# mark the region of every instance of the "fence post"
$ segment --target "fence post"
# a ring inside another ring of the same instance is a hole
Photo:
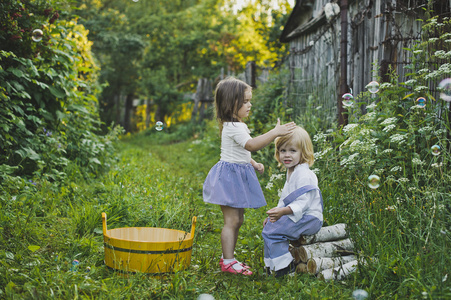
[[[341,58],[340,65],[341,63],[340,86],[340,93],[337,98],[338,118],[338,124],[339,126],[348,124],[348,117],[343,107],[342,100],[342,95],[348,92],[347,79],[347,50],[348,42],[347,38],[348,28],[347,30],[348,24],[347,16],[348,10],[348,0],[340,0],[341,22]]]
[[[246,63],[245,73],[245,77],[246,83],[248,83],[252,88],[256,88],[256,65],[255,61],[250,61]]]

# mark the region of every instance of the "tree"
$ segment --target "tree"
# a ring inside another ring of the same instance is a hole
[[[270,6],[269,1],[262,1],[257,8],[249,6],[238,14],[234,14],[226,4],[230,1],[216,0],[167,1],[158,0],[140,1],[106,1],[84,0],[78,2],[83,24],[91,31],[89,36],[94,42],[93,49],[100,62],[102,70],[101,80],[107,85],[100,99],[102,118],[105,122],[118,121],[122,120],[121,113],[124,109],[123,99],[139,98],[153,104],[158,119],[163,120],[184,101],[183,93],[194,93],[199,78],[216,78],[223,69],[236,73],[243,70],[247,61],[252,60],[261,65],[272,66],[279,60],[284,51],[274,33],[270,34],[274,27],[281,23],[282,15],[273,9],[266,11]]]

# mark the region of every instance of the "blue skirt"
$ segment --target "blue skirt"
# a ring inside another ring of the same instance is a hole
[[[203,186],[203,196],[204,202],[237,208],[257,208],[267,205],[260,185],[253,167],[250,163],[244,164],[231,163],[223,161],[220,161],[214,165],[208,174]]]

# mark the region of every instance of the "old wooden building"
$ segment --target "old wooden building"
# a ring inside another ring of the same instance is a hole
[[[406,72],[404,66],[410,62],[409,51],[404,50],[421,37],[422,23],[420,19],[426,19],[425,12],[433,10],[436,15],[450,16],[450,0],[339,0],[335,1],[325,0],[298,0],[285,26],[280,38],[281,41],[290,45],[290,81],[288,94],[295,113],[300,114],[308,107],[316,109],[324,125],[335,123],[338,117],[339,122],[343,122],[342,117],[341,95],[350,92],[356,96],[363,91],[368,83],[374,80],[385,81],[390,68],[396,71],[402,81]]]

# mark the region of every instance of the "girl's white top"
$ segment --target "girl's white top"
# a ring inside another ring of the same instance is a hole
[[[310,215],[316,217],[321,221],[323,221],[323,209],[322,209],[320,193],[318,190],[312,190],[300,196],[288,206],[292,209],[293,213],[287,216],[293,221],[297,222],[305,215]],[[318,180],[316,175],[309,169],[309,165],[307,163],[303,163],[296,166],[289,179],[287,173],[287,180],[283,188],[278,205],[278,207],[285,207],[283,200],[292,192],[302,187],[302,186],[311,185],[318,186]]]
[[[251,159],[251,153],[244,148],[247,141],[251,138],[250,131],[245,123],[239,122],[224,122],[223,125],[221,141],[221,160],[232,163],[237,163],[241,164],[250,163]]]

